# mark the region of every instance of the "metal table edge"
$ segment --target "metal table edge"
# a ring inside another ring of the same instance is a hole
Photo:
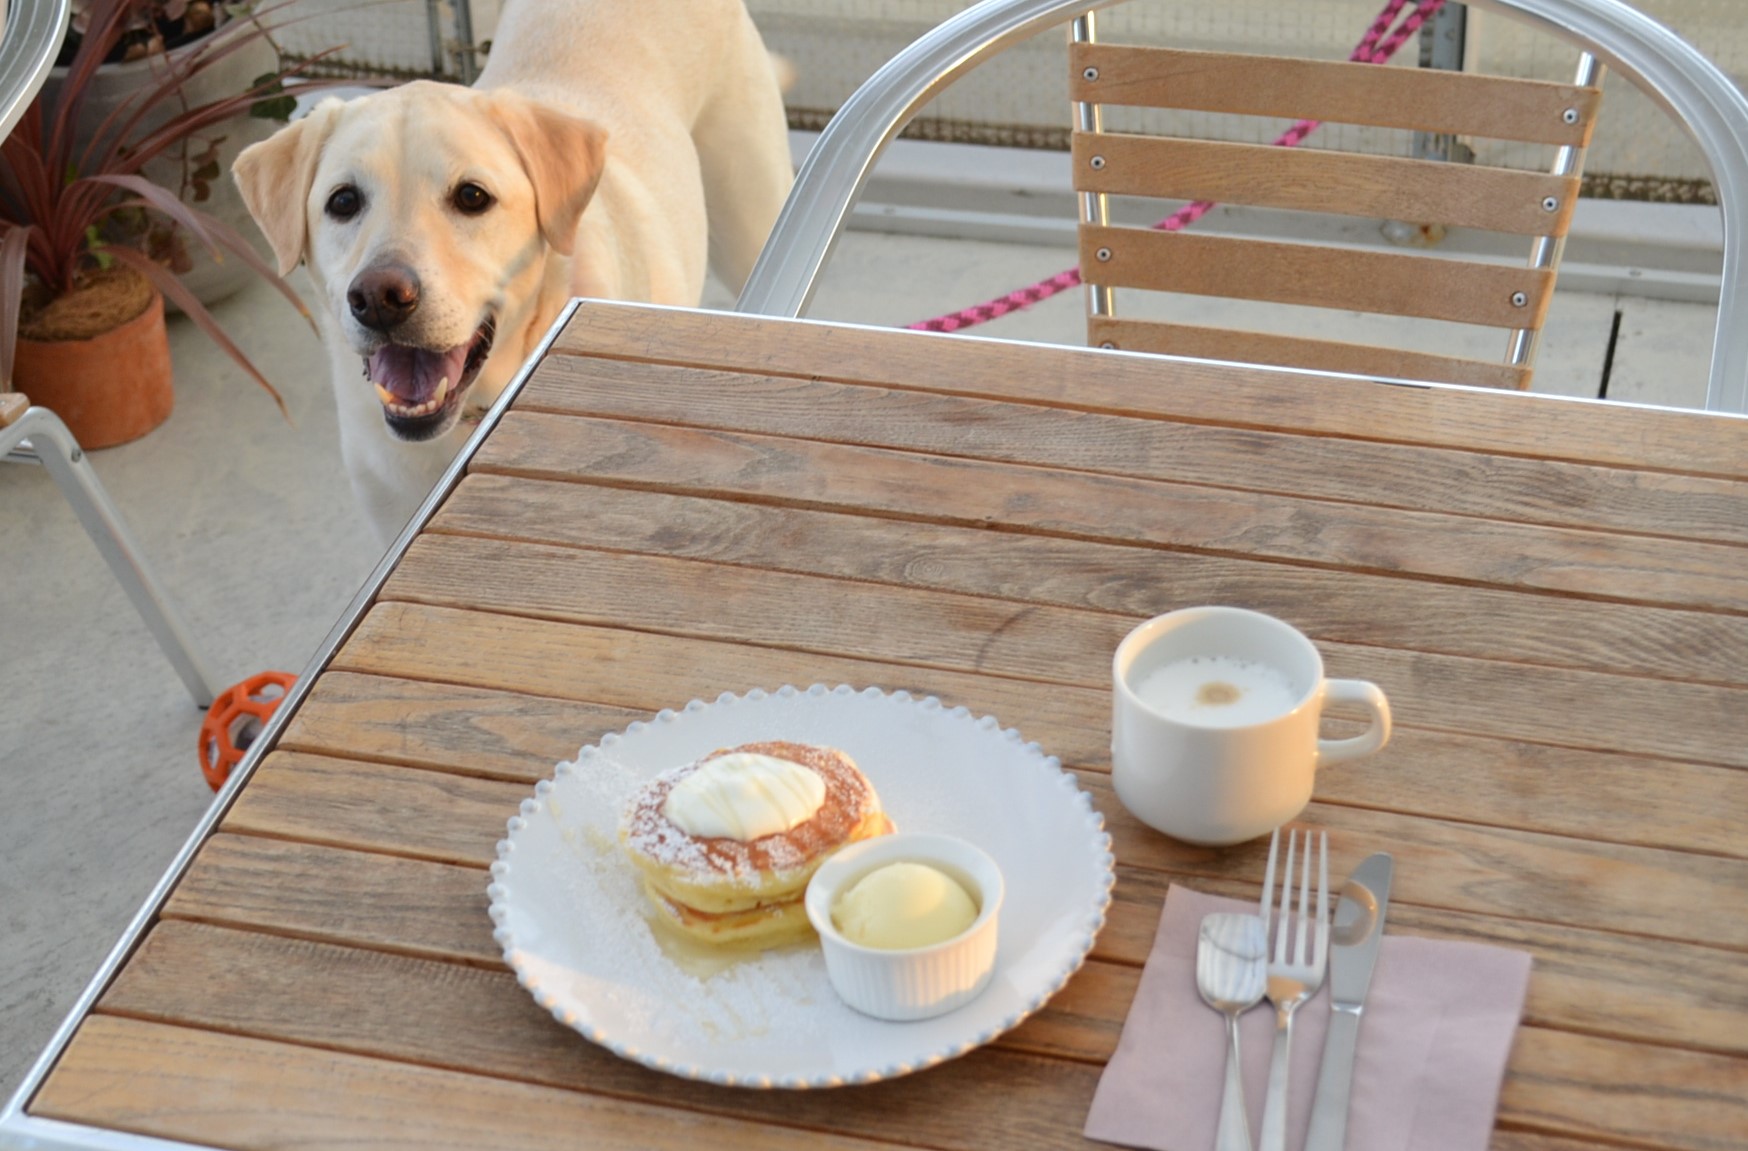
[[[29,1115],[24,1110],[44,1082],[93,1006],[138,945],[202,845],[225,816],[260,762],[277,744],[281,733],[301,706],[314,681],[354,631],[415,538],[459,482],[480,446],[495,428],[583,302],[573,297],[565,306],[388,550],[329,632],[270,719],[164,873],[0,1113],[0,1151],[164,1151],[201,1146]]]
[[[211,1145],[200,1145],[21,1114],[16,1117],[8,1117],[0,1127],[0,1147],[12,1151],[203,1151]]]

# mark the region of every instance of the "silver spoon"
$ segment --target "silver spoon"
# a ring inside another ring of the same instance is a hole
[[[1244,1103],[1239,1050],[1239,1016],[1262,1000],[1267,984],[1267,931],[1261,919],[1256,915],[1219,913],[1207,915],[1201,923],[1197,955],[1197,988],[1207,1004],[1227,1016],[1229,1038],[1225,1082],[1216,1141],[1217,1151],[1249,1151],[1252,1145]]]

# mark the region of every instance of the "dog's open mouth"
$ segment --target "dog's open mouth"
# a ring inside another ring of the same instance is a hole
[[[465,393],[474,381],[491,349],[496,323],[488,317],[468,342],[440,351],[395,344],[385,345],[365,359],[365,371],[375,388],[390,430],[400,439],[412,441],[428,440],[453,426]]]

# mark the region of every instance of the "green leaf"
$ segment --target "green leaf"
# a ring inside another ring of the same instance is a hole
[[[96,225],[89,225],[86,230],[86,245],[88,250],[95,259],[100,269],[107,271],[114,265],[114,257],[109,253]]]
[[[251,85],[251,89],[259,89],[264,95],[251,105],[249,115],[254,118],[288,122],[296,106],[296,98],[285,93],[283,83],[278,73],[274,72],[257,76]]]
[[[296,108],[296,97],[286,96],[266,98],[251,104],[249,115],[253,118],[272,120],[284,123],[289,121]]]

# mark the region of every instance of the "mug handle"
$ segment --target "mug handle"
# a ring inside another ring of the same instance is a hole
[[[1380,750],[1389,740],[1392,724],[1391,713],[1387,699],[1381,689],[1368,681],[1332,679],[1325,682],[1324,703],[1359,703],[1371,713],[1371,724],[1367,731],[1359,736],[1338,740],[1318,739],[1318,766],[1362,757]]]

